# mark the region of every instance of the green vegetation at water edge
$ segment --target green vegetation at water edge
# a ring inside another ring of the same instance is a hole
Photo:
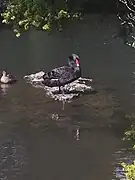
[[[135,149],[135,114],[134,114],[130,116],[127,116],[127,119],[131,121],[131,125],[129,129],[125,132],[125,135],[124,140],[128,140],[133,142],[133,149]],[[127,164],[123,162],[122,164],[121,162],[122,168],[123,166],[124,173],[126,177],[127,180],[135,180],[135,162],[134,160],[131,164]]]
[[[28,31],[30,27],[34,27],[34,28],[46,31],[49,31],[55,28],[58,30],[62,30],[62,28],[64,24],[67,20],[71,20],[80,18],[80,12],[79,14],[77,8],[71,8],[70,6],[70,1],[60,0],[14,0],[9,0],[5,10],[4,11],[1,15],[3,19],[3,23],[12,25],[13,29],[13,30],[16,34],[17,37],[19,37],[23,31]]]
[[[128,127],[128,129],[125,133],[125,135],[123,139],[124,140],[129,140],[134,142],[135,145],[135,114],[130,115],[132,116],[127,115],[129,116],[125,116],[127,117],[125,118],[131,122],[131,125],[129,129]]]
[[[124,173],[125,175],[127,180],[135,180],[135,161],[131,164],[129,164],[121,163],[122,167],[123,165]]]

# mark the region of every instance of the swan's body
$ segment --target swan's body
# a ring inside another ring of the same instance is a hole
[[[59,86],[59,88],[64,85],[72,82],[76,80],[80,77],[81,77],[81,70],[79,61],[79,57],[75,54],[72,54],[72,56],[69,56],[68,65],[60,67],[54,69],[53,68],[51,72],[49,72],[45,73],[43,77],[44,81],[43,82],[45,85],[50,87]]]

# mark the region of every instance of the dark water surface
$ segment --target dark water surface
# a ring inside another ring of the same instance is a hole
[[[74,24],[62,33],[55,33],[49,36],[45,33],[32,31],[23,35],[18,40],[10,30],[1,30],[0,35],[0,53],[1,51],[0,69],[6,68],[10,72],[17,76],[20,81],[7,89],[1,86],[0,97],[0,180],[54,180],[91,180],[111,180],[116,160],[115,152],[126,146],[120,139],[127,122],[126,122],[123,116],[131,111],[131,96],[132,68],[131,63],[135,58],[135,51],[124,45],[122,41],[112,38],[117,29],[119,23],[115,16],[108,16],[102,21],[101,15],[94,15],[85,18],[82,22]],[[80,98],[65,106],[65,111],[62,110],[62,104],[46,97],[43,90],[34,88],[24,82],[22,78],[25,75],[42,69],[47,71],[56,66],[66,63],[68,55],[76,51],[80,56],[83,76],[88,77],[92,77],[94,82],[93,85],[99,93],[94,95],[88,95]],[[78,128],[80,132],[78,141],[76,139],[76,132]]]

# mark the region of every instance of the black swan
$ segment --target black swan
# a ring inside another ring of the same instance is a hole
[[[64,66],[52,69],[52,71],[48,72],[43,75],[43,80],[44,78],[43,84],[47,85],[45,86],[53,87],[57,86],[59,87],[59,91],[60,91],[60,87],[72,82],[76,80],[80,77],[81,77],[81,70],[80,66],[79,57],[75,54],[71,54],[73,55],[69,56],[68,60],[68,64]]]
[[[0,79],[0,83],[3,84],[12,84],[16,82],[17,81],[14,76],[13,76],[9,74],[8,75],[6,71],[2,71],[2,75]]]

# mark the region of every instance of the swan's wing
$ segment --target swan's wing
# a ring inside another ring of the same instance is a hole
[[[66,71],[60,76],[59,80],[60,84],[66,84],[71,82],[75,80],[76,78],[73,70],[71,68],[70,71]]]
[[[66,66],[62,66],[62,67],[52,69],[51,74],[51,78],[60,78],[62,74],[69,71],[70,67]]]

